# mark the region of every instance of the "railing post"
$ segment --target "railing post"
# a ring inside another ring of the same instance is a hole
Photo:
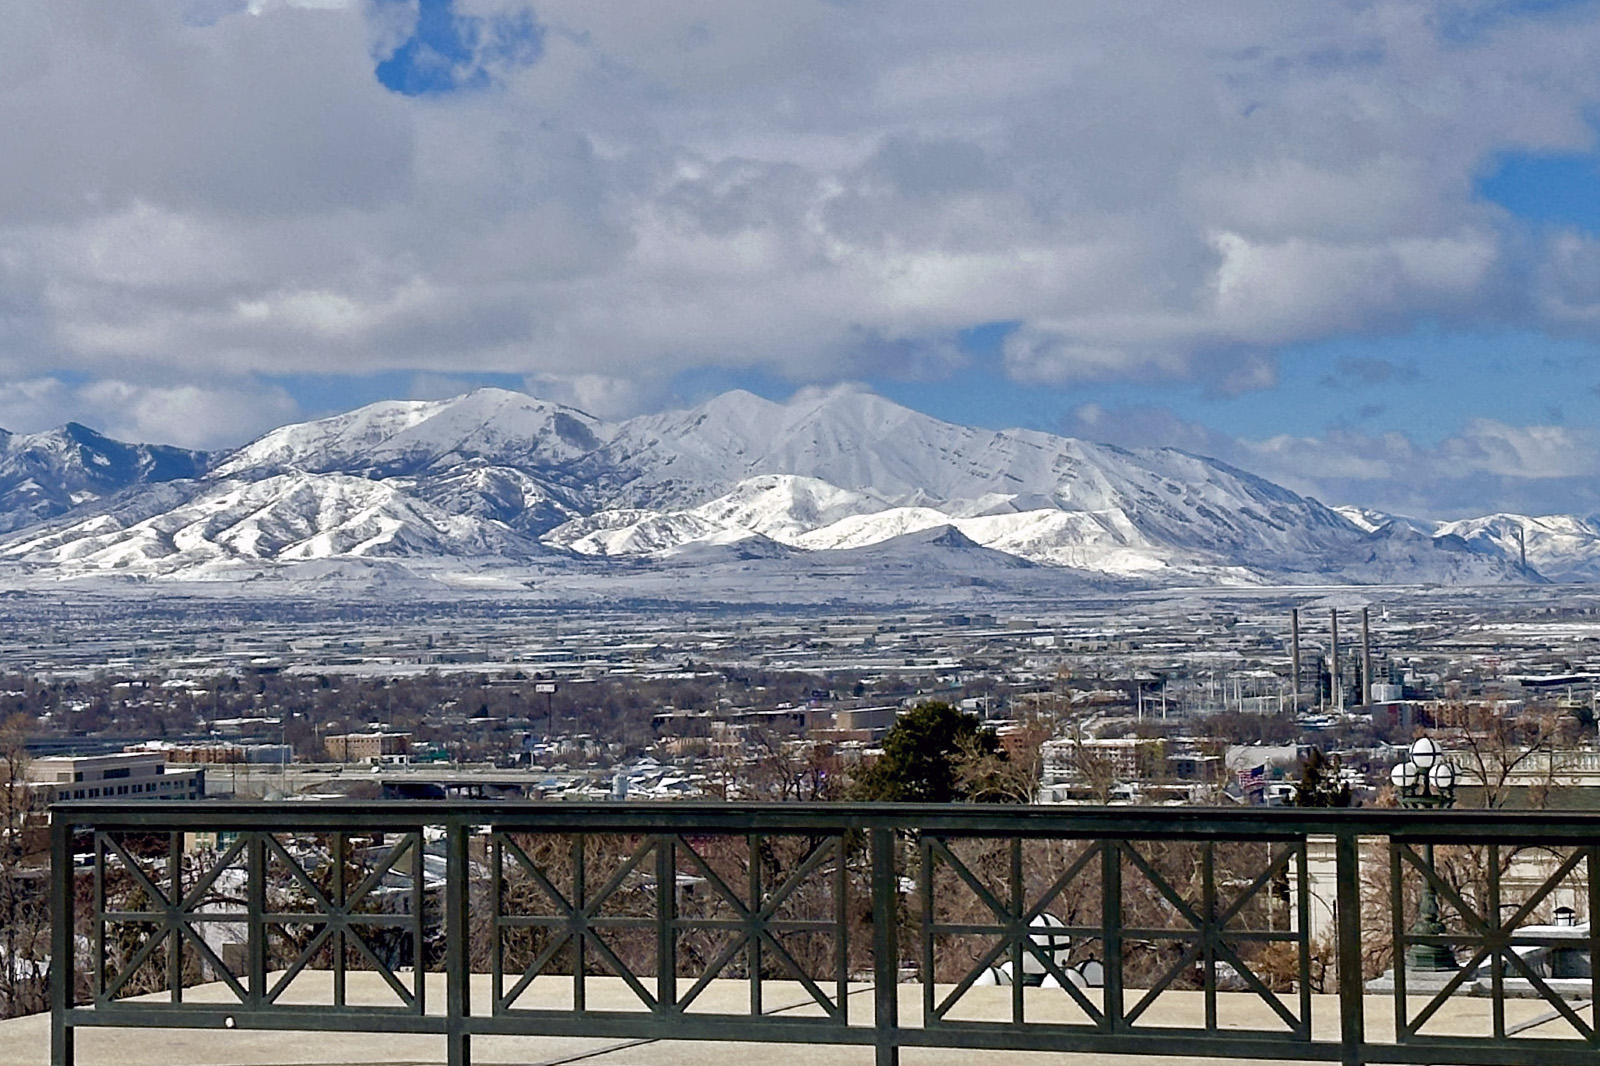
[[[1101,917],[1104,958],[1103,1010],[1105,1031],[1111,1033],[1124,1031],[1122,905],[1121,867],[1122,854],[1120,841],[1108,839],[1101,842],[1102,885]]]
[[[184,894],[182,883],[182,833],[173,831],[168,833],[167,875],[168,880],[166,891],[169,899],[161,901],[164,910],[169,905],[174,908],[181,907]],[[180,1003],[183,998],[182,952],[183,941],[179,927],[175,924],[170,927],[167,937],[168,964],[167,968],[171,1002]]]
[[[446,833],[447,867],[444,923],[445,927],[447,996],[447,1066],[470,1066],[470,1036],[467,1025],[470,1008],[470,930],[468,922],[468,894],[470,867],[467,846],[467,824],[461,816],[447,816]]]
[[[249,984],[249,1004],[252,1009],[261,1009],[267,1004],[268,934],[264,916],[267,912],[266,898],[267,864],[265,837],[267,831],[258,827],[249,831],[247,850],[247,925]]]
[[[1339,1003],[1340,1007],[1341,1061],[1346,1066],[1361,1066],[1364,1037],[1364,993],[1361,954],[1359,850],[1359,839],[1352,827],[1338,832],[1335,842]]]
[[[876,1033],[876,1066],[898,1066],[898,993],[899,961],[897,931],[898,917],[898,880],[894,864],[895,832],[893,826],[875,825],[869,831],[870,835],[874,968],[874,1022]]]
[[[74,905],[75,873],[72,850],[72,824],[58,808],[51,813],[52,857],[51,896],[51,956],[49,974],[52,1018],[51,1031],[51,1066],[74,1066],[74,1029],[66,1023],[66,1011],[74,1005],[75,970]]]
[[[657,942],[657,1001],[663,1012],[675,1012],[677,1003],[676,906],[677,888],[674,834],[663,832],[656,836]],[[754,865],[756,858],[753,853],[750,861]]]

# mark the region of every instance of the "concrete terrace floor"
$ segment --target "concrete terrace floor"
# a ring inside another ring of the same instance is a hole
[[[433,1035],[177,1029],[117,1029],[85,1027],[77,1030],[77,1064],[88,1066],[420,1066],[445,1063],[444,1039]],[[590,1038],[477,1036],[473,1041],[472,1057],[477,1063],[533,1066],[745,1066],[870,1066],[874,1051],[864,1046]],[[961,1062],[1001,1066],[1069,1066],[1105,1062],[1145,1063],[1154,1066],[1194,1066],[1194,1056],[1110,1056],[1091,1054],[903,1048],[900,1057],[905,1066],[955,1066]],[[38,1015],[0,1022],[0,1066],[45,1066],[49,1061],[49,1016]],[[1226,1028],[1278,1030],[1281,1024],[1263,1000],[1248,992],[1219,995],[1219,1022]],[[1140,1021],[1153,1026],[1202,1027],[1205,1003],[1200,992],[1175,991],[1163,994]],[[1482,1036],[1488,1035],[1490,1001],[1458,996],[1442,1009],[1430,1032]],[[737,980],[714,981],[695,1004],[696,1012],[737,1015],[748,1012],[748,985]],[[1010,988],[971,989],[951,1017],[1000,1020],[1010,1018]],[[1079,1021],[1083,1017],[1060,990],[1028,989],[1026,1016],[1033,1021]],[[765,981],[768,1012],[798,1015],[821,1013],[799,987]],[[640,1009],[639,1003],[619,979],[590,978],[590,1009]],[[518,1005],[570,1006],[570,977],[537,980]],[[1393,1000],[1385,995],[1365,997],[1367,1032],[1380,1043],[1393,1037]],[[327,1003],[331,986],[325,974],[307,973],[285,994],[284,1003]],[[1313,996],[1313,1034],[1319,1040],[1337,1040],[1338,1014],[1334,996]],[[352,973],[349,986],[351,1003],[392,1003],[376,975]],[[908,984],[901,987],[901,1026],[912,1029],[920,1024],[922,987]],[[870,986],[851,986],[851,1024],[870,1025],[873,1005]],[[1534,1021],[1552,1013],[1541,1001],[1508,1001],[1507,1023]],[[187,1001],[209,1003],[235,1002],[225,986],[215,983],[184,990]],[[1575,1035],[1564,1021],[1550,1021],[1519,1034],[1531,1040]],[[426,996],[431,1013],[441,1012],[445,993],[442,975],[429,975]],[[475,979],[472,1000],[481,1012],[491,997],[488,978]]]

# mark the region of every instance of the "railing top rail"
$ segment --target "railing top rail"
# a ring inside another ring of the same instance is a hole
[[[955,835],[1281,839],[1306,835],[1363,835],[1468,840],[1489,838],[1522,842],[1591,841],[1600,838],[1600,812],[1542,811],[1163,807],[1081,807],[864,803],[740,804],[709,802],[646,803],[398,800],[394,801],[335,801],[310,803],[188,801],[156,803],[61,802],[51,806],[52,817],[83,827],[178,830],[267,828],[310,831],[345,827],[380,829],[466,823],[529,831],[646,832],[726,832],[753,831],[832,832],[879,827]]]

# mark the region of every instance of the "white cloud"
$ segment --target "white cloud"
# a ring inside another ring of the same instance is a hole
[[[164,386],[107,378],[74,384],[55,376],[0,382],[0,426],[14,432],[38,432],[72,420],[84,422],[114,438],[206,449],[234,445],[295,418],[299,413],[292,399],[281,389],[248,383]]]
[[[1440,454],[1447,457],[1458,472],[1468,474],[1475,471],[1508,478],[1527,479],[1548,479],[1568,477],[1592,477],[1600,473],[1600,452],[1594,432],[1553,425],[1513,426],[1491,419],[1474,419],[1460,435],[1445,442]]]
[[[650,388],[648,383],[638,380],[594,374],[578,374],[570,376],[541,375],[527,380],[524,386],[533,394],[586,412],[602,419],[620,419],[630,417],[656,405],[662,397]]]
[[[1556,327],[1590,335],[1600,330],[1600,240],[1567,228],[1548,235],[1545,242],[1545,253],[1537,282],[1536,297],[1547,321]]]
[[[1276,347],[1349,332],[1396,330],[1415,322],[1502,323],[1600,334],[1597,258],[1587,237],[1530,235],[1473,189],[1496,151],[1588,149],[1600,90],[1600,19],[1591,8],[1543,18],[1489,18],[1479,7],[1416,2],[1063,5],[719,0],[617,5],[578,0],[474,0],[462,9],[493,19],[530,10],[542,27],[542,57],[530,64],[477,56],[496,84],[482,91],[413,99],[386,92],[372,70],[415,25],[414,5],[254,0],[189,20],[161,0],[56,0],[8,9],[0,69],[0,373],[25,381],[68,369],[91,377],[200,378],[219,373],[500,372],[569,385],[598,409],[627,410],[690,366],[756,367],[799,381],[942,373],[956,331],[993,320],[1023,323],[1005,347],[1006,371],[1026,382],[1192,377],[1228,391],[1271,386]]]
[[[29,432],[47,429],[81,417],[72,388],[59,378],[43,377],[0,382],[0,427],[15,432]]]
[[[1430,446],[1420,445],[1399,431],[1369,433],[1333,428],[1319,436],[1280,434],[1265,438],[1232,437],[1154,405],[1112,409],[1089,403],[1073,410],[1063,427],[1068,434],[1134,447],[1172,447],[1217,458],[1332,505],[1350,503],[1418,517],[1462,518],[1498,510],[1536,513],[1600,511],[1600,436],[1594,430],[1553,425],[1513,425],[1490,419],[1473,419],[1455,433]]]
[[[211,447],[257,434],[290,420],[296,412],[293,402],[279,389],[254,389],[239,391],[193,385],[149,386],[102,378],[80,389],[80,397],[93,408],[102,412],[100,427],[111,435],[137,441],[159,441],[187,447]]]

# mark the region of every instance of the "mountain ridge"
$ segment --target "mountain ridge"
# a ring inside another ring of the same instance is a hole
[[[77,422],[69,422],[60,427],[34,434],[14,434],[0,429],[0,535],[63,515],[85,502],[121,492],[132,487],[202,477],[210,463],[210,454],[163,445],[131,444],[115,440]]]
[[[1025,563],[1150,584],[1199,583],[1600,580],[1600,523],[1571,516],[1496,516],[1433,527],[1360,508],[1333,508],[1226,463],[1174,449],[1125,449],[1027,429],[987,430],[945,422],[856,387],[805,391],[783,404],[735,390],[692,407],[609,423],[575,408],[510,390],[487,388],[439,401],[382,401],[330,417],[279,427],[230,452],[205,453],[117,442],[81,427],[32,435],[31,452],[0,436],[0,566],[73,577],[114,572],[193,580],[330,559],[464,560],[495,565],[563,565],[562,560],[680,566],[705,557],[776,561],[887,545],[882,552],[957,551],[963,543]],[[1506,547],[1514,526],[1529,543],[1528,566]]]

